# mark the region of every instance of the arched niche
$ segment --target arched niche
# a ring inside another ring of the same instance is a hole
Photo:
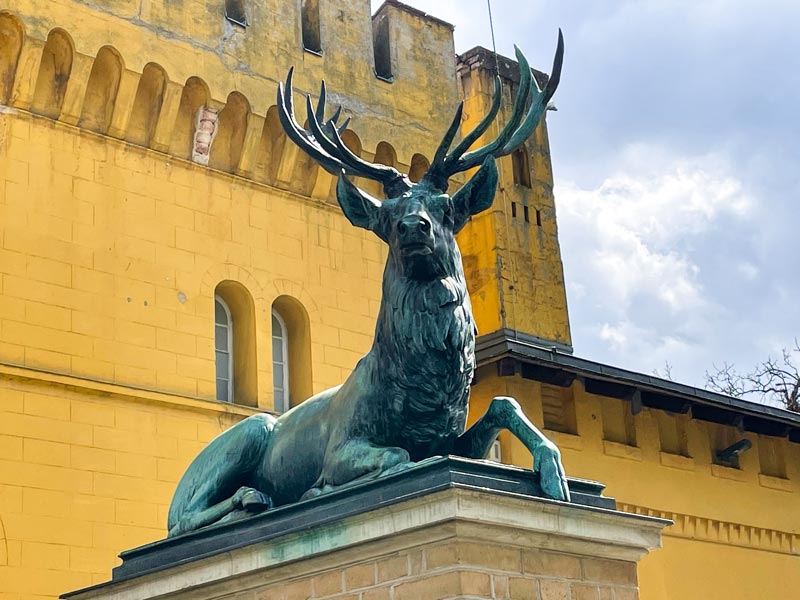
[[[374,162],[380,164],[393,167],[397,167],[397,157],[396,152],[392,145],[384,141],[382,141],[377,144]]]
[[[225,280],[216,285],[215,296],[221,298],[230,313],[231,327],[231,348],[233,356],[233,403],[257,407],[257,364],[255,316],[255,308],[252,296],[245,286],[234,280]]]
[[[363,154],[363,150],[361,141],[358,135],[350,129],[348,129],[341,133],[341,138],[344,144],[352,153],[361,158]],[[369,192],[373,195],[379,194],[375,186],[380,184],[366,178],[358,177],[352,179],[357,186]],[[334,181],[330,197],[335,198],[336,190],[336,181]]]
[[[348,149],[355,154],[360,157],[362,153],[362,144],[357,134],[351,130],[348,129],[341,133],[341,138],[343,142]]]
[[[210,98],[208,87],[202,79],[193,76],[187,80],[182,91],[178,112],[170,146],[170,153],[176,156],[187,159],[191,158],[196,116],[199,109],[208,103]]]
[[[319,171],[319,166],[317,162],[301,149],[297,148],[292,172],[291,180],[289,184],[290,189],[295,192],[304,196],[310,197],[315,185]],[[307,131],[309,128],[307,120],[303,126]]]
[[[288,374],[290,406],[295,405],[310,397],[313,393],[312,382],[310,325],[307,311],[300,301],[290,295],[281,295],[274,301],[272,306],[273,312],[278,314],[285,327],[287,344]],[[273,357],[277,347],[271,350]]]
[[[247,126],[247,120],[250,113],[250,105],[247,99],[241,94],[237,92],[230,92],[225,107],[219,114],[216,136],[210,151],[209,162],[209,167],[232,173],[236,171],[241,157]]]
[[[104,46],[100,49],[93,62],[83,102],[79,126],[100,133],[106,133],[110,125],[123,67],[122,60],[116,50],[108,46]]]
[[[393,147],[386,142],[381,142],[377,145],[374,157],[371,162],[388,166],[397,167],[397,162],[396,153]],[[370,180],[362,179],[359,186],[372,195],[377,198],[381,198],[385,197],[383,185],[379,182]]]
[[[428,159],[422,155],[417,153],[412,156],[410,167],[408,175],[410,180],[415,183],[420,181],[427,171],[430,165]]]
[[[9,13],[2,12],[0,16],[0,103],[9,104],[24,37],[23,27],[18,19]]]
[[[72,42],[67,33],[60,29],[53,29],[49,34],[43,49],[31,108],[32,112],[56,119],[60,115],[70,74],[72,69],[74,51]]]
[[[131,142],[145,147],[149,146],[157,124],[161,109],[168,78],[163,68],[154,63],[148,63],[144,68],[139,81],[126,135],[126,139]]]
[[[270,184],[275,183],[283,154],[287,138],[279,119],[277,106],[273,105],[268,109],[261,135],[254,174],[254,178],[259,181]]]

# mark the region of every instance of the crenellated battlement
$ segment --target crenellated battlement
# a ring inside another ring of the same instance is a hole
[[[91,5],[80,1],[46,2],[33,0],[14,11],[1,11],[0,103],[286,189],[300,170],[313,168],[284,138],[277,118],[275,102],[277,84],[294,65],[296,91],[316,95],[320,81],[327,80],[332,104],[341,104],[347,113],[358,114],[344,140],[368,160],[387,160],[411,173],[424,169],[458,99],[451,26],[392,0],[371,17],[368,0],[355,4],[343,0],[321,3],[305,0],[301,3],[204,0],[183,3],[103,0]],[[330,176],[322,172],[317,179],[302,176],[301,194],[327,198],[331,188]],[[213,118],[202,123],[211,128],[213,146],[203,145],[199,111],[204,106]],[[376,53],[383,65],[382,76],[376,75]],[[373,37],[373,24],[384,34]],[[230,19],[237,8],[239,23]]]

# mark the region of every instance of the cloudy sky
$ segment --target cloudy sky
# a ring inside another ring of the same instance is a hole
[[[671,364],[673,379],[702,387],[704,371],[727,360],[743,370],[800,338],[800,65],[800,2],[791,0],[492,0],[497,51],[513,57],[512,42],[521,46],[533,66],[549,72],[558,26],[563,29],[566,45],[564,72],[555,100],[560,111],[548,115],[555,178],[557,210],[575,352],[579,356],[647,373]],[[458,53],[477,45],[492,46],[486,0],[404,0],[410,4],[454,24]]]

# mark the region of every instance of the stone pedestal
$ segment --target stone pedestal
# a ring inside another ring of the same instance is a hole
[[[122,554],[123,561],[110,582],[64,595],[71,600],[149,600],[155,598],[206,600],[224,598],[232,600],[420,600],[454,598],[565,600],[627,600],[638,598],[636,562],[650,550],[659,546],[661,530],[669,521],[617,512],[612,499],[601,496],[602,485],[576,480],[569,482],[576,502],[566,504],[537,497],[536,477],[524,470],[477,461],[444,458],[399,474],[237,522],[145,546]]]

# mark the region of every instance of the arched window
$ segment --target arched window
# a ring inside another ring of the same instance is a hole
[[[255,407],[258,405],[257,359],[256,344],[255,307],[251,294],[241,283],[233,280],[224,280],[217,285],[215,291],[215,353],[217,400]]]
[[[280,412],[288,410],[312,395],[312,366],[309,317],[302,303],[297,299],[287,295],[281,295],[272,303],[272,324],[271,328],[274,410]]]
[[[215,350],[216,372],[216,400],[227,402],[233,402],[233,378],[234,374],[233,351],[233,322],[230,311],[227,305],[220,297],[216,295],[215,300]]]
[[[278,412],[284,412],[290,408],[290,392],[288,342],[288,330],[283,319],[277,311],[272,310],[272,356],[274,399],[274,409]]]

